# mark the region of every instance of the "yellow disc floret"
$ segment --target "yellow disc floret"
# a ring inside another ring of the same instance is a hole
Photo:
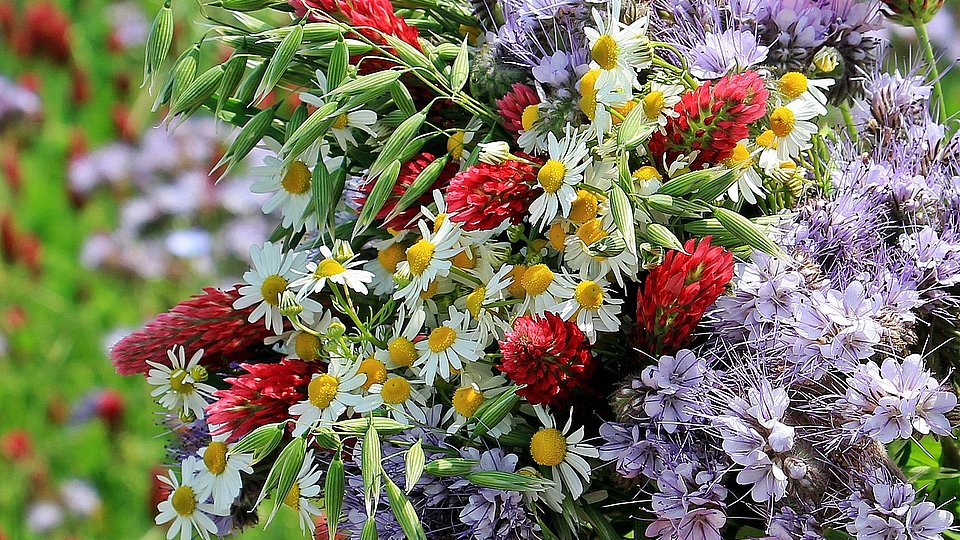
[[[430,241],[422,239],[406,250],[406,255],[411,273],[415,275],[421,275],[429,265],[433,258],[435,247]]]
[[[757,136],[756,141],[757,144],[762,147],[772,149],[776,149],[778,145],[778,142],[776,138],[776,134],[771,130],[768,129],[763,132]]]
[[[542,294],[545,292],[553,281],[554,275],[548,266],[544,264],[538,264],[530,267],[524,272],[521,281],[522,287],[526,293],[535,296]]]
[[[387,369],[384,363],[372,356],[363,359],[358,368],[358,374],[362,374],[366,376],[366,380],[363,385],[364,389],[369,390],[373,384],[381,384],[387,379]]]
[[[279,306],[280,300],[280,295],[287,289],[288,281],[284,277],[277,275],[271,275],[266,278],[261,285],[261,294],[265,302],[273,306]]]
[[[473,417],[485,400],[484,394],[473,386],[459,388],[454,394],[452,400],[453,406],[457,413],[465,417],[469,418]]]
[[[446,350],[452,346],[457,338],[457,334],[455,330],[447,326],[440,326],[432,331],[428,338],[428,345],[431,351],[435,353],[440,353]]]
[[[294,482],[290,489],[287,493],[283,500],[284,504],[296,511],[300,511],[300,486],[298,482]]]
[[[574,296],[577,301],[584,309],[591,310],[596,310],[603,304],[604,294],[600,285],[593,281],[587,280],[578,284],[575,290]]]
[[[604,34],[599,37],[591,49],[591,57],[603,70],[612,70],[616,67],[618,62],[619,48],[618,44],[610,35]]]
[[[596,82],[601,72],[599,69],[589,71],[582,76],[580,80],[580,91],[581,97],[579,101],[580,108],[589,119],[593,120],[596,112],[597,102]]]
[[[381,391],[381,396],[384,402],[388,404],[395,405],[401,404],[407,401],[411,395],[411,385],[405,378],[396,376],[390,378],[384,382]]]
[[[475,318],[479,317],[486,292],[485,287],[481,286],[466,296],[466,307],[470,314]]]
[[[314,378],[308,385],[308,400],[315,406],[320,409],[326,409],[332,402],[337,394],[339,386],[339,380],[334,376],[325,373]]]
[[[189,516],[193,515],[197,506],[196,494],[191,486],[181,485],[174,492],[171,498],[171,502],[174,509],[180,516]]]
[[[795,99],[805,93],[808,88],[808,79],[804,74],[797,72],[787,72],[779,79],[779,89],[782,94],[789,99]]]
[[[180,394],[188,394],[192,393],[194,389],[194,385],[189,382],[184,382],[184,379],[188,376],[188,372],[182,369],[177,369],[171,373],[169,385],[173,391]]]
[[[294,350],[299,358],[307,362],[319,359],[319,350],[321,346],[319,338],[306,332],[299,332],[294,339]]]
[[[563,251],[565,247],[566,235],[566,231],[561,223],[554,223],[548,230],[547,235],[551,246],[558,251]]]
[[[522,284],[522,279],[527,269],[527,265],[519,264],[514,266],[507,275],[512,279],[512,283],[506,287],[511,296],[515,298],[523,298],[526,293],[525,289]]]
[[[323,260],[318,264],[314,274],[318,278],[327,278],[344,273],[346,270],[344,266],[339,262],[332,258],[328,258]]]
[[[580,223],[596,217],[599,207],[599,201],[596,195],[587,190],[577,190],[577,198],[572,202],[569,218],[572,221]]]
[[[396,272],[398,263],[404,259],[405,255],[405,250],[402,244],[395,243],[382,250],[378,253],[377,258],[383,268],[392,274]]]
[[[770,117],[771,129],[777,137],[785,137],[791,133],[795,124],[795,115],[788,107],[779,107],[772,112]]]
[[[283,189],[287,192],[294,195],[302,195],[310,191],[311,185],[311,173],[306,164],[301,161],[294,161],[289,167],[281,182]]]
[[[561,162],[550,158],[540,169],[537,176],[538,182],[546,193],[556,193],[563,185],[566,172],[566,166]]]
[[[576,234],[584,244],[588,246],[601,239],[608,236],[608,232],[603,228],[601,220],[598,218],[594,218],[587,221],[579,227]]]
[[[388,352],[392,362],[400,366],[409,367],[419,358],[415,345],[411,341],[404,337],[398,337],[388,343]]]
[[[224,442],[214,441],[208,445],[203,454],[203,460],[209,472],[215,475],[220,475],[226,470],[226,459],[227,447]]]
[[[665,94],[661,91],[652,91],[643,98],[643,109],[645,116],[649,119],[654,119],[658,117],[665,107]]]
[[[530,130],[539,118],[539,105],[533,104],[525,107],[521,116],[521,122],[522,128],[526,131]]]
[[[476,267],[477,263],[477,258],[469,248],[460,252],[451,259],[453,266],[463,269],[472,269]]]
[[[751,158],[749,149],[743,143],[737,143],[730,155],[730,156],[723,160],[723,164],[732,167],[744,164],[751,164]]]
[[[446,147],[452,158],[458,161],[462,156],[464,148],[465,131],[461,130],[458,130],[448,137]]]
[[[419,293],[419,297],[424,300],[432,299],[437,293],[439,288],[439,280],[433,280],[428,283],[427,288]]]
[[[642,166],[634,171],[631,176],[635,180],[638,182],[646,182],[652,180],[662,180],[662,176],[657,169],[651,166]]]
[[[343,129],[347,127],[348,123],[348,116],[346,113],[342,113],[336,118],[331,126],[334,129]]]
[[[535,462],[540,465],[552,467],[560,465],[564,460],[567,450],[566,439],[559,430],[551,428],[543,428],[533,435],[530,445],[531,454]]]

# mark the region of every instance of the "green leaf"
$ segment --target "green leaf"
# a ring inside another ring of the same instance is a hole
[[[552,483],[548,480],[542,479],[531,476],[514,473],[510,473],[498,471],[479,471],[465,474],[463,477],[470,482],[478,486],[506,491],[515,491],[519,492],[532,491],[541,491]]]
[[[413,506],[401,490],[389,477],[385,477],[385,485],[387,494],[391,509],[407,539],[412,540],[426,540],[426,536],[419,519]]]
[[[280,150],[279,155],[285,164],[289,164],[298,157],[312,144],[325,135],[327,131],[333,123],[337,114],[338,105],[335,101],[325,104],[314,111],[300,127],[293,133]]]
[[[618,146],[630,150],[637,148],[642,142],[648,139],[656,129],[658,125],[656,122],[647,122],[642,105],[638,105],[633,107],[621,123],[618,130],[617,137]]]
[[[213,96],[220,84],[225,68],[221,65],[217,65],[207,70],[193,81],[180,95],[175,97],[169,114],[170,118],[179,115],[188,116],[197,110],[209,98]]]
[[[173,70],[173,82],[171,90],[170,100],[175,103],[178,101],[181,95],[194,81],[199,65],[200,43],[196,43],[188,52],[180,57]]]
[[[288,141],[293,134],[306,120],[308,116],[308,109],[305,103],[301,103],[293,112],[286,124],[285,131],[284,141]]]
[[[360,540],[378,540],[378,535],[376,521],[374,517],[370,515],[365,522],[361,533]]]
[[[405,41],[398,38],[398,37],[387,34],[382,34],[390,47],[394,49],[395,53],[407,66],[432,70],[433,67],[428,58],[418,49]]]
[[[300,436],[291,440],[281,452],[271,468],[255,505],[258,506],[269,493],[274,492],[273,508],[271,515],[275,513],[292,487],[298,473],[303,464],[306,450],[306,440]]]
[[[358,418],[339,421],[336,425],[345,431],[356,434],[365,433],[369,425],[373,425],[377,431],[387,435],[396,435],[410,429],[411,426],[386,417],[373,417],[371,418]]]
[[[256,92],[254,98],[254,102],[262,102],[273,89],[285,73],[301,46],[304,30],[302,25],[297,24],[285,38],[281,41],[274,54],[267,63],[268,67],[259,87]]]
[[[390,94],[397,108],[402,112],[404,117],[409,117],[414,115],[417,111],[416,107],[411,95],[404,84],[399,81],[395,81],[390,87]]]
[[[387,168],[376,180],[374,186],[361,209],[360,213],[355,225],[353,235],[355,237],[363,232],[372,224],[381,208],[382,208],[392,191],[398,179],[401,166],[400,162],[395,160]]]
[[[649,223],[644,230],[642,236],[654,244],[666,248],[682,252],[684,251],[683,244],[671,230],[661,224],[655,223]]]
[[[401,73],[395,70],[388,70],[384,71],[380,71],[360,76],[342,84],[334,89],[328,89],[328,95],[333,96],[349,96],[364,93],[368,91],[382,92],[387,90],[400,77]]]
[[[659,188],[657,192],[675,197],[681,197],[698,191],[710,182],[730,172],[729,169],[718,167],[713,168],[688,172],[670,179]]]
[[[344,467],[338,451],[332,460],[328,469],[324,488],[326,513],[327,517],[328,537],[329,540],[335,540],[337,531],[341,518],[345,489]]]
[[[417,439],[417,442],[407,450],[405,457],[405,489],[407,493],[410,493],[422,476],[425,466],[425,455],[422,446],[422,441]]]
[[[420,112],[403,121],[389,138],[369,169],[368,175],[372,178],[376,177],[393,161],[399,159],[405,149],[413,139],[426,119],[426,112]]]
[[[256,66],[241,83],[236,92],[236,98],[240,103],[247,104],[252,103],[255,93],[267,70],[267,62],[264,61],[257,64]]]
[[[610,521],[604,514],[598,511],[590,505],[584,504],[581,508],[582,513],[590,525],[598,540],[622,540],[622,536],[615,530]]]
[[[247,55],[238,50],[234,52],[230,58],[224,65],[224,73],[217,91],[217,105],[215,111],[215,116],[219,117],[224,105],[237,89],[243,79],[246,68]]]
[[[452,65],[449,78],[449,82],[452,92],[455,94],[460,92],[468,79],[470,74],[469,57],[467,38],[465,37],[462,42],[460,50]]]
[[[268,108],[259,112],[248,121],[228,148],[219,162],[212,169],[216,170],[226,163],[230,164],[222,173],[221,177],[228,173],[240,162],[244,159],[247,155],[263,138],[274,118],[274,108]]]

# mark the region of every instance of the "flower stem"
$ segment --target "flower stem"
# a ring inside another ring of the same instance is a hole
[[[938,109],[936,113],[936,120],[941,121],[946,114],[946,110],[943,95],[940,79],[940,75],[935,56],[933,51],[931,42],[924,23],[918,21],[914,26],[915,31],[926,61],[929,67],[929,74],[933,81],[933,97],[936,101]]]
[[[856,127],[849,105],[849,101],[845,101],[839,105],[846,126],[847,132],[850,138],[853,142],[857,142],[859,138],[859,133]]]

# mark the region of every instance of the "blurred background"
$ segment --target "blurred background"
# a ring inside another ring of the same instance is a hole
[[[276,220],[260,212],[261,199],[249,193],[249,167],[216,184],[210,170],[230,141],[231,131],[209,117],[194,118],[172,130],[160,125],[163,115],[151,112],[153,98],[141,87],[144,44],[159,0],[0,0],[0,481],[0,540],[43,538],[163,539],[163,532],[152,525],[159,486],[153,479],[164,464],[163,428],[144,378],[116,376],[106,356],[112,343],[147,320],[204,287],[236,283],[247,265],[248,246],[264,241]],[[945,68],[960,60],[960,40],[956,39],[960,0],[949,1],[929,29]],[[179,6],[174,51],[180,51],[203,31],[198,11],[189,16],[189,1]],[[899,52],[901,69],[917,65],[912,31],[887,35]],[[953,69],[944,76],[948,111],[960,110],[960,70]],[[297,526],[291,514],[269,536],[282,537]],[[244,538],[266,537],[255,530]],[[250,156],[250,166],[258,164],[258,155]]]

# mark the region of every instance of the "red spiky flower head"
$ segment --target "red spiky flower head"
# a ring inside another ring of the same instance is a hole
[[[176,305],[169,311],[159,315],[140,329],[121,340],[112,348],[110,356],[116,370],[122,375],[145,373],[149,370],[147,360],[167,365],[167,351],[177,345],[182,345],[188,357],[200,349],[205,349],[201,364],[207,367],[225,365],[230,363],[248,360],[251,350],[263,344],[263,339],[274,334],[261,324],[251,324],[247,320],[253,308],[239,310],[232,307],[239,294],[235,288],[225,291],[206,287],[202,293]]]
[[[377,220],[384,220],[393,212],[404,193],[413,183],[422,171],[435,160],[434,156],[427,152],[422,152],[409,161],[403,164],[397,181],[383,206],[376,216]],[[410,206],[383,224],[384,228],[398,230],[407,230],[416,227],[411,221],[419,213],[421,205],[427,205],[433,202],[432,190],[444,188],[457,171],[457,165],[452,162],[448,162],[432,185]],[[371,181],[366,181],[360,189],[362,194],[354,200],[362,207],[376,183]]]
[[[536,93],[528,86],[521,83],[514,83],[509,91],[500,99],[496,100],[496,104],[503,120],[503,124],[506,129],[514,134],[518,134],[523,128],[523,115],[528,106],[540,104],[540,100]]]
[[[499,343],[503,357],[499,367],[512,382],[527,385],[516,392],[534,404],[561,405],[568,401],[573,391],[586,385],[595,370],[595,362],[585,335],[573,321],[567,321],[553,313],[547,312],[540,319],[525,315],[514,320],[513,329]]]
[[[737,143],[749,135],[749,124],[765,116],[768,93],[760,76],[751,70],[726,76],[715,82],[707,81],[696,89],[685,94],[673,109],[678,115],[669,119],[663,131],[655,133],[649,143],[650,150],[659,163],[672,163],[681,155],[689,156],[696,151],[698,155],[689,165],[694,171],[710,164],[718,164],[730,156]]]
[[[667,252],[661,265],[650,271],[638,293],[637,302],[637,335],[640,346],[646,351],[654,355],[667,354],[676,350],[685,344],[707,310],[724,291],[734,274],[732,253],[720,247],[710,245],[711,237],[707,236],[697,243],[693,238],[684,244],[684,252],[671,250]]]
[[[519,223],[526,213],[530,203],[538,193],[534,189],[536,182],[535,169],[530,164],[509,160],[499,164],[490,164],[480,163],[470,167],[455,176],[447,188],[445,196],[448,212],[452,221],[462,223],[463,229],[468,231],[479,230],[492,230],[508,220],[512,223]]]

